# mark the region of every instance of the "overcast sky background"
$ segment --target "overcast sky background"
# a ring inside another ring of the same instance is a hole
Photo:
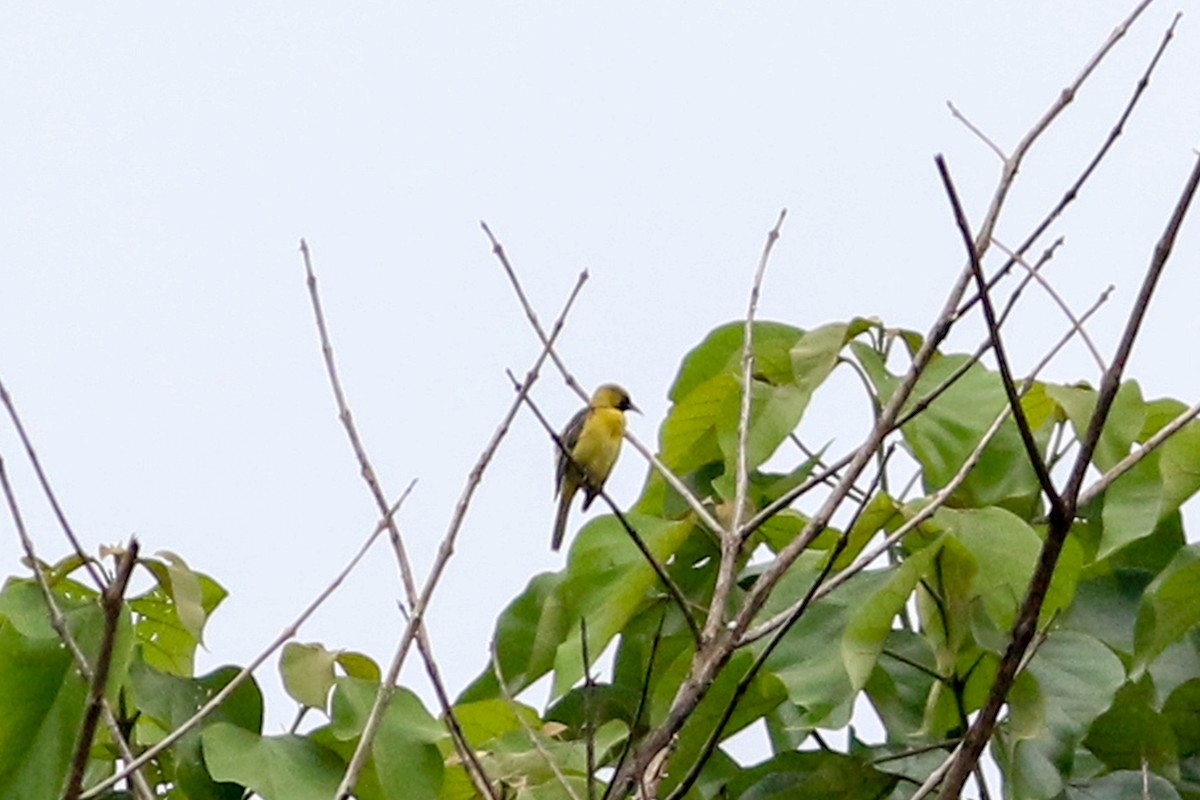
[[[561,339],[561,351],[584,385],[621,381],[646,414],[631,423],[642,439],[653,442],[680,359],[713,327],[742,316],[761,245],[782,206],[790,213],[768,273],[759,316],[808,327],[857,315],[877,315],[893,326],[926,329],[964,259],[932,158],[944,152],[976,223],[994,186],[1000,161],[946,111],[948,99],[1009,150],[1133,7],[1129,0],[1002,3],[505,3],[5,4],[0,15],[0,368],[74,527],[90,550],[138,534],[146,553],[171,549],[231,591],[211,623],[201,669],[251,660],[333,577],[373,528],[377,515],[340,426],[325,376],[296,245],[305,236],[312,247],[342,377],[361,433],[388,494],[420,479],[399,518],[422,581],[471,467],[513,396],[504,368],[524,373],[539,347],[477,224],[485,218],[505,244],[544,320],[552,320],[581,268],[592,274]],[[1160,2],[1148,10],[1025,164],[997,238],[1014,246],[1052,205],[1107,135],[1176,11],[1187,12],[1138,110],[1104,166],[1047,238],[1068,237],[1048,273],[1068,302],[1081,311],[1111,282],[1118,289],[1090,330],[1108,353],[1200,143],[1200,31],[1195,2]],[[520,416],[475,499],[428,622],[452,694],[483,668],[494,617],[534,574],[563,565],[550,548],[554,448],[532,416]],[[1194,346],[1200,329],[1200,219],[1188,221],[1130,367],[1149,397],[1200,398]],[[401,630],[395,560],[383,541],[298,637],[389,659]],[[842,375],[819,395],[804,429],[842,453],[867,416],[860,389]],[[6,420],[0,445],[41,556],[55,561],[67,551]],[[1028,369],[1067,325],[1046,297],[1031,291],[1009,333],[1018,370]],[[551,419],[566,421],[579,402],[549,370],[534,394]],[[1045,377],[1096,382],[1097,370],[1083,347],[1073,344]],[[632,503],[646,468],[628,452],[609,483],[615,498]],[[290,719],[273,663],[258,676],[269,696],[272,733]],[[27,575],[12,524],[0,522],[0,569]],[[983,330],[974,321],[954,343],[971,348]],[[415,652],[405,674],[427,697]]]

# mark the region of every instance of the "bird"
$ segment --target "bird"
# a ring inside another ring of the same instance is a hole
[[[575,414],[561,433],[556,476],[556,496],[559,500],[552,542],[552,550],[557,551],[561,546],[571,503],[578,490],[582,488],[584,493],[583,510],[588,509],[595,497],[600,492],[618,457],[625,429],[625,411],[641,412],[631,401],[628,392],[618,385],[609,383],[598,386],[587,406]]]

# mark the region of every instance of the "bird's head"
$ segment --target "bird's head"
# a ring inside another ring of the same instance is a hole
[[[632,402],[627,391],[619,385],[613,384],[603,384],[595,390],[590,403],[592,408],[613,408],[623,411],[631,411],[642,413]]]

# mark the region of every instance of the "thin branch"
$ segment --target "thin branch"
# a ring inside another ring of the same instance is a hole
[[[766,269],[773,249],[780,236],[780,231],[787,212],[783,208],[774,226],[768,233],[753,280],[743,332],[743,343],[741,359],[742,375],[742,393],[737,432],[738,437],[734,508],[729,528],[720,533],[720,560],[714,587],[702,634],[703,641],[714,640],[725,621],[726,608],[734,582],[742,541],[739,533],[745,512],[749,489],[748,444],[752,399],[754,360],[754,321]]]
[[[952,387],[976,365],[980,363],[984,355],[991,349],[992,341],[989,335],[976,349],[969,360],[964,362],[932,390],[915,402],[905,414],[896,423],[897,429],[903,426],[926,410],[935,400]],[[1053,258],[1055,252],[1064,241],[1061,237],[1047,248],[1037,262],[1012,292],[998,320],[998,325],[1002,327],[1014,309],[1024,290],[1043,266]]]
[[[1026,415],[1022,406],[1007,358],[996,316],[979,259],[979,253],[974,243],[967,220],[944,158],[940,154],[935,160],[968,254],[977,289],[982,300],[985,319],[1002,382],[1028,459],[1051,506],[1051,515],[1063,513],[1063,505],[1032,432]]]
[[[413,631],[431,683],[440,702],[454,743],[469,774],[486,795],[490,784],[473,750],[462,741],[461,728],[455,716],[432,651],[432,647],[422,623],[423,608],[417,609],[419,599],[409,557],[394,519],[390,515],[387,519],[389,536],[400,570],[408,606],[411,612],[407,631]],[[300,246],[305,268],[310,299],[318,331],[328,378],[334,394],[339,416],[360,467],[361,474],[378,508],[386,513],[387,500],[359,435],[339,379],[330,338],[325,320],[310,252],[306,241],[302,239]],[[371,744],[388,702],[403,659],[398,657],[393,663],[386,680],[382,681],[372,709],[336,796],[340,798],[349,795],[365,762]]]
[[[580,616],[580,625],[581,657],[584,671],[584,700],[583,698],[585,747],[588,800],[595,800],[595,729],[592,717],[593,711],[592,704],[594,689],[594,684],[591,672],[591,663],[588,651],[586,617]]]
[[[952,101],[947,100],[946,104],[954,118],[961,122],[970,131],[975,135],[999,157],[1002,163],[1008,162],[1008,157],[998,145],[973,123],[956,107]]]
[[[1079,192],[1103,160],[1118,138],[1122,135],[1124,127],[1149,83],[1152,74],[1174,33],[1174,29],[1181,15],[1177,14],[1164,36],[1150,63],[1137,84],[1133,94],[1116,123],[1101,146],[1073,184],[1064,193],[1057,204],[1052,208],[1018,248],[1016,252],[1023,255],[1077,197]],[[1096,63],[1125,33],[1151,0],[1144,0],[1113,33],[1109,40],[1093,59]],[[1010,271],[1015,262],[1010,259],[989,281],[989,289]],[[968,300],[958,314],[965,314],[979,299],[977,295]],[[1072,96],[1078,88],[1078,82],[1069,90]]]
[[[164,750],[170,747],[218,707],[260,666],[284,644],[295,637],[300,628],[312,615],[341,585],[366,554],[381,534],[388,529],[391,519],[407,498],[415,485],[414,480],[377,523],[364,543],[342,570],[280,635],[214,695],[195,714],[116,773],[81,795],[81,800],[91,800],[99,797],[118,781],[155,758]]]
[[[1029,265],[1023,256],[1008,248],[997,239],[993,238],[993,243],[1009,258],[1024,268],[1032,279],[1036,280],[1046,293],[1059,307],[1067,318],[1073,322],[1077,321],[1072,310],[1062,297],[1041,273],[1037,266]],[[1080,335],[1082,340],[1088,348],[1101,372],[1107,368],[1106,364],[1095,343],[1085,329],[1080,327]]]
[[[77,669],[85,681],[94,684],[94,673],[84,653],[70,632],[50,586],[25,525],[5,468],[4,461],[0,456],[0,483],[15,527],[47,608],[51,626],[70,653]],[[123,759],[128,763],[135,760],[111,706],[101,697],[101,707],[106,725]],[[140,800],[154,800],[155,794],[141,772],[135,769],[131,773],[131,782],[135,795]]]
[[[363,733],[364,739],[368,731],[373,735],[382,719],[382,712],[388,698],[382,687],[395,682],[415,636],[422,630],[420,623],[448,562],[475,490],[481,482],[483,474],[511,425],[526,393],[537,377],[545,359],[551,355],[553,342],[563,328],[565,320],[587,277],[585,271],[579,277],[555,323],[547,343],[526,375],[525,381],[470,473],[464,490],[457,503],[447,533],[443,538],[433,565],[419,597],[415,603],[404,633],[389,666],[387,681],[382,685]],[[368,751],[360,737],[360,744],[347,770],[339,796],[352,787],[365,763]],[[478,764],[478,775],[468,766],[468,771],[485,796],[493,797],[493,791],[474,752],[468,747],[463,757],[465,764]],[[449,711],[448,719],[454,715],[449,705],[444,703],[443,712]]]
[[[633,737],[641,722],[649,696],[649,689],[665,622],[665,611],[660,617],[656,632],[652,640],[643,682],[634,716],[629,728],[629,733],[614,768],[614,773],[620,773],[621,769],[633,746]],[[616,783],[609,783],[601,799],[607,800]]]
[[[550,357],[567,385],[586,403],[589,397],[555,350],[525,294],[503,247],[485,222],[481,222],[481,227],[491,242],[493,252],[505,271],[532,327],[539,339],[549,351]],[[703,524],[716,535],[721,536],[722,526],[705,507],[702,499],[698,497],[627,428],[624,437],[652,466],[685,501]]]
[[[615,502],[603,487],[598,487],[595,495],[600,497],[620,523],[679,608],[689,629],[698,644],[701,640],[701,631],[690,610],[685,596],[653,554],[639,532],[635,529]],[[527,387],[519,382],[512,373],[508,372],[508,376],[521,396],[521,400],[528,406],[553,441],[560,452],[571,458],[570,454],[565,444],[537,405],[529,395]]]
[[[1177,235],[1200,182],[1200,158],[1198,158],[1155,250],[1111,365],[1102,378],[1095,408],[1063,494],[1064,513],[1050,515],[1049,526],[1040,556],[1023,603],[1012,631],[1009,645],[1001,661],[988,699],[964,738],[961,754],[955,759],[945,779],[942,796],[949,799],[958,797],[967,775],[971,772],[991,737],[1001,708],[1005,701],[1025,652],[1036,632],[1037,619],[1077,507],[1082,481],[1090,463],[1117,392],[1124,369],[1158,281],[1169,258]]]
[[[58,522],[75,553],[89,574],[97,589],[103,591],[106,583],[90,557],[85,553],[79,540],[72,528],[51,486],[31,441],[26,431],[9,393],[1,380],[0,383],[0,400],[4,405],[38,479],[44,494],[49,502]]]
[[[77,800],[82,790],[82,784],[101,711],[105,703],[105,692],[126,589],[137,559],[139,545],[136,538],[131,538],[128,546],[120,556],[113,581],[104,589],[101,600],[104,617],[102,636],[96,664],[91,681],[90,699],[79,734],[65,793],[64,800]]]

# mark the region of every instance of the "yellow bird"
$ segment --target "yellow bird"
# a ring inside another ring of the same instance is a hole
[[[583,510],[587,510],[607,479],[618,457],[625,428],[625,411],[640,411],[634,405],[625,389],[615,384],[604,384],[597,388],[587,407],[579,411],[570,421],[560,436],[563,446],[558,457],[556,491],[559,501],[551,548],[557,552],[562,542],[570,506],[577,491],[582,488],[584,492]]]

